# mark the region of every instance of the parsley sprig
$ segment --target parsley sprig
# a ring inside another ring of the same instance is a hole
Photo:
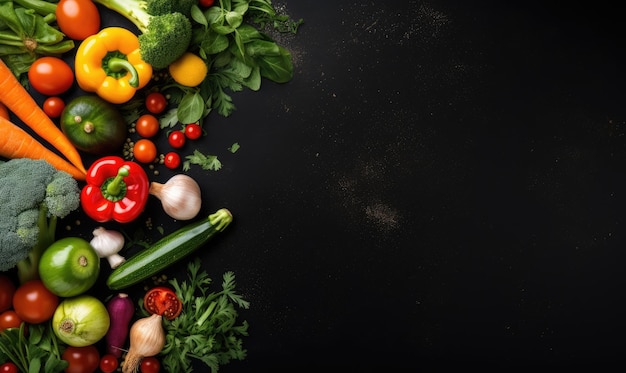
[[[53,331],[50,322],[39,324],[28,324],[28,332],[25,331],[26,324],[22,323],[20,328],[15,328],[7,329],[0,333],[0,362],[11,360],[18,368],[20,372],[39,373],[61,373],[68,366],[68,362],[61,358],[60,346]]]
[[[188,279],[180,282],[176,278],[169,281],[176,293],[183,303],[183,311],[176,319],[169,321],[165,320],[166,336],[166,344],[161,353],[163,357],[162,361],[166,371],[171,372],[191,372],[194,359],[204,363],[214,373],[219,370],[219,366],[234,360],[243,360],[246,356],[247,351],[243,347],[242,337],[248,335],[248,324],[245,320],[238,324],[238,314],[236,306],[240,308],[249,309],[249,303],[239,294],[235,292],[236,281],[234,273],[229,271],[223,274],[222,290],[217,292],[211,292],[210,287],[212,280],[205,271],[201,271],[200,258],[188,263]]]

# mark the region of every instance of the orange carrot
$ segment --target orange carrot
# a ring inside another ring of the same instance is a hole
[[[41,159],[45,160],[57,169],[67,172],[73,176],[77,180],[85,180],[85,173],[43,145],[39,142],[23,129],[8,120],[0,117],[0,132],[2,135],[0,138],[0,157],[4,157],[9,159],[20,158]]]
[[[75,147],[44,111],[40,108],[29,92],[25,89],[4,62],[0,60],[0,101],[26,125],[51,145],[53,146],[81,171],[86,172],[80,155]]]
[[[0,104],[0,117],[2,117],[8,120],[10,117],[9,113],[6,107],[1,102]]]

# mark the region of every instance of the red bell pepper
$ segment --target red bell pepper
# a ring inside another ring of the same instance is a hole
[[[99,159],[91,165],[87,171],[86,180],[87,185],[82,189],[80,199],[82,208],[87,215],[98,222],[106,222],[112,220],[122,223],[130,222],[137,218],[144,210],[149,194],[149,182],[147,174],[139,164],[116,156],[107,156]]]

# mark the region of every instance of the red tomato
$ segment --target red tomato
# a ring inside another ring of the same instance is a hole
[[[97,348],[93,345],[87,345],[89,346],[78,347],[68,346],[62,354],[62,359],[68,361],[69,365],[64,371],[66,373],[93,373],[99,368],[100,362],[100,356]]]
[[[141,136],[145,138],[149,138],[155,136],[158,132],[160,128],[159,122],[157,118],[153,115],[149,114],[144,114],[138,118],[135,125],[135,129],[137,133]]]
[[[170,169],[174,169],[178,168],[181,162],[181,159],[179,154],[175,152],[169,152],[165,155],[164,162],[165,166]]]
[[[65,103],[61,97],[53,96],[46,99],[43,104],[43,110],[48,116],[52,118],[59,118],[62,112],[65,107]]]
[[[164,111],[167,105],[167,99],[162,93],[158,92],[151,92],[146,98],[145,105],[148,111],[154,114],[158,114]]]
[[[68,37],[75,40],[83,40],[89,36],[96,34],[100,28],[100,15],[95,3],[90,0],[60,0],[57,5],[56,13],[56,19],[60,30]]]
[[[157,153],[156,145],[151,140],[147,139],[140,139],[134,144],[133,150],[134,158],[138,161],[142,163],[151,163],[155,160]]]
[[[16,289],[15,284],[11,278],[4,274],[0,274],[0,312],[10,309],[12,306],[12,300]]]
[[[174,130],[169,134],[168,139],[169,144],[174,148],[180,148],[184,146],[185,142],[185,135],[182,131],[178,130]]]
[[[115,371],[119,365],[119,364],[118,360],[116,356],[112,354],[104,354],[100,360],[99,366],[101,371],[104,373],[111,373]]]
[[[14,363],[10,362],[7,362],[1,365],[0,366],[0,373],[18,373],[19,371],[17,367]]]
[[[28,281],[18,286],[13,297],[13,307],[18,316],[25,322],[33,324],[38,324],[47,321],[51,319],[59,303],[59,297],[45,287],[42,281],[38,279]]]
[[[173,290],[164,286],[159,286],[151,289],[144,295],[144,306],[149,313],[161,315],[169,320],[172,320],[180,314],[182,310],[182,302]]]
[[[6,329],[15,328],[19,328],[22,322],[22,320],[17,314],[14,310],[6,310],[0,314],[0,332]]]
[[[158,373],[160,370],[160,364],[159,360],[155,357],[144,357],[141,362],[140,365],[140,372],[143,373]]]
[[[31,86],[38,92],[44,95],[50,96],[59,95],[66,92],[71,88],[74,82],[74,74],[72,68],[63,60],[59,58],[50,56],[46,56],[38,58],[34,61],[28,71],[28,76]]]
[[[201,137],[203,132],[202,128],[199,124],[193,123],[189,124],[187,124],[184,129],[185,136],[191,140],[195,140]]]
[[[214,4],[214,0],[199,0],[199,2],[200,6],[205,7],[209,7],[213,5]]]

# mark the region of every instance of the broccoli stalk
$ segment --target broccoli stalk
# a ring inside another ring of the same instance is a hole
[[[44,251],[55,241],[57,221],[58,220],[57,216],[53,215],[48,216],[48,209],[46,204],[42,203],[40,207],[37,221],[37,225],[39,229],[37,243],[31,247],[26,258],[23,259],[16,264],[18,279],[20,283],[39,278],[39,261]]]
[[[166,0],[95,0],[93,1],[123,16],[135,25],[140,32],[139,36],[140,52],[142,59],[156,69],[164,69],[186,52],[192,37],[192,27],[190,17],[192,4],[196,4],[194,0],[182,0],[178,1]]]

